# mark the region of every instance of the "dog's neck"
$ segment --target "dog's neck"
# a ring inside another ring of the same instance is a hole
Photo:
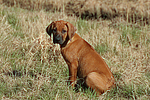
[[[70,41],[69,36],[67,36],[66,39],[63,44],[60,44],[61,49],[62,48],[66,47],[66,46]]]
[[[65,48],[68,44],[72,43],[75,39],[75,37],[77,34],[75,32],[75,34],[70,40],[68,36],[67,35],[66,39],[64,43],[60,45],[61,49]]]

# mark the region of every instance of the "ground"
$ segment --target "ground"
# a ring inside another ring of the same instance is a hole
[[[92,99],[94,100],[105,99],[103,100],[111,99],[116,100],[133,99],[150,100],[150,5],[150,0],[117,0],[113,1],[109,0],[38,0],[1,0],[0,3],[0,66],[0,98],[9,100],[10,99],[30,99],[35,100],[39,99],[76,100]],[[116,88],[106,92],[100,96],[97,96],[94,91],[90,91],[90,89],[84,89],[80,88],[79,92],[75,92],[71,87],[67,85],[67,81],[69,72],[66,64],[60,53],[59,45],[54,45],[51,38],[46,34],[46,28],[51,22],[56,20],[64,20],[73,24],[77,29],[77,33],[91,45],[104,59],[114,75],[116,82]]]

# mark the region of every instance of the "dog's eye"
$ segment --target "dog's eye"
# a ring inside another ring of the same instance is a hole
[[[54,28],[53,31],[55,34],[57,30],[57,28]]]
[[[62,30],[62,33],[66,33],[67,31],[66,30]]]

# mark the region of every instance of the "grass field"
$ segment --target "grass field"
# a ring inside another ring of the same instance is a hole
[[[131,100],[135,99],[140,100],[146,100],[150,99],[150,5],[150,0],[114,0],[113,2],[110,0],[1,0],[0,3],[0,98],[3,100],[20,100],[29,99],[35,100],[39,99],[44,100],[105,100]],[[114,75],[116,82],[116,87],[110,91],[108,91],[100,96],[98,96],[93,92],[88,89],[79,88],[79,92],[75,92],[66,82],[67,81],[69,72],[66,64],[60,53],[59,45],[54,45],[51,38],[47,35],[45,29],[54,20],[64,20],[73,24],[77,29],[77,33],[84,39],[90,43],[106,62]]]

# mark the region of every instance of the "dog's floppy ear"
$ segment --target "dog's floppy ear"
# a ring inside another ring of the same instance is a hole
[[[46,32],[50,35],[51,38],[51,33],[53,32],[53,28],[54,22],[53,22],[46,28]]]
[[[68,32],[67,33],[69,37],[69,40],[72,40],[70,39],[74,36],[76,29],[74,26],[75,25],[70,24],[72,23],[67,22],[66,25],[68,29]]]

